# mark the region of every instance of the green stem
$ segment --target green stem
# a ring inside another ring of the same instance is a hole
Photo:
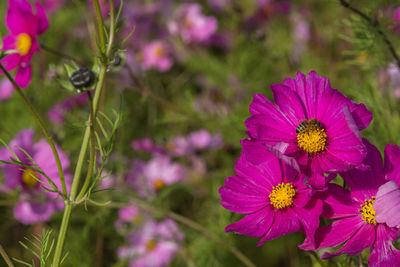
[[[106,44],[104,30],[104,25],[100,7],[99,2],[98,0],[93,0],[97,16],[98,27],[100,43],[101,47],[101,53],[104,53],[106,49]],[[113,10],[113,6],[110,6],[110,10]]]
[[[62,257],[62,253],[69,224],[72,208],[72,203],[69,201],[64,201],[65,205],[65,209],[64,211],[61,225],[57,241],[55,253],[54,255],[52,267],[58,267],[61,261]]]
[[[52,150],[53,155],[56,162],[57,167],[62,186],[63,198],[67,198],[67,192],[64,175],[61,162],[56,148],[52,138],[48,131],[47,130],[41,118],[29,101],[24,94],[22,90],[11,75],[10,74],[4,67],[0,62],[0,69],[1,69],[8,79],[13,85],[17,92],[21,97],[22,98],[24,103],[27,107],[33,116],[35,120],[41,129],[47,140]]]
[[[72,209],[72,205],[75,201],[81,176],[82,169],[86,154],[92,129],[90,122],[92,115],[93,117],[93,122],[97,116],[98,106],[104,83],[105,76],[107,69],[107,62],[101,62],[100,70],[98,76],[98,81],[96,85],[91,113],[89,119],[89,123],[86,127],[82,143],[81,150],[80,150],[73,178],[69,200],[65,202],[65,208],[61,225],[56,247],[52,267],[58,267],[60,263],[66,235]],[[93,0],[96,11],[99,30],[100,41],[102,49],[101,53],[104,53],[106,47],[103,21],[98,0]],[[110,33],[110,40],[108,45],[112,46],[114,39],[115,25],[111,22]],[[106,57],[106,61],[108,60],[112,49],[107,49]],[[114,21],[114,12],[110,11],[110,19]],[[113,10],[113,1],[111,0],[110,3],[110,10]]]
[[[14,265],[3,248],[1,244],[0,245],[0,253],[6,263],[7,263],[8,267],[14,267]]]
[[[77,198],[76,198],[78,202],[85,194],[88,187],[90,183],[93,172],[95,161],[95,146],[94,123],[95,123],[94,119],[93,100],[90,91],[87,91],[88,95],[90,108],[90,131],[90,155],[89,166],[86,178],[81,190]]]

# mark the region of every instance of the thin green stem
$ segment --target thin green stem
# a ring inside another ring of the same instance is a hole
[[[76,198],[78,202],[85,194],[88,187],[90,183],[93,172],[95,161],[95,148],[96,144],[95,142],[94,125],[95,123],[94,118],[93,101],[92,96],[90,91],[87,91],[88,95],[90,108],[90,122],[89,120],[90,126],[90,153],[89,166],[86,178],[81,190],[77,198]]]
[[[24,103],[27,107],[33,116],[35,120],[41,129],[47,140],[52,150],[53,155],[56,162],[57,167],[62,187],[63,198],[67,198],[67,191],[65,181],[64,174],[61,162],[55,145],[51,136],[47,130],[41,118],[29,101],[26,97],[22,90],[11,75],[10,74],[4,67],[0,62],[0,68],[6,76],[11,83],[12,83],[17,92],[21,97]]]
[[[63,215],[62,221],[57,241],[55,253],[54,255],[52,267],[58,267],[62,258],[62,254],[65,241],[66,235],[68,229],[72,208],[72,203],[68,201],[64,201],[65,205],[65,209]]]
[[[6,263],[7,263],[8,267],[14,267],[14,265],[11,260],[8,256],[4,249],[3,248],[1,244],[0,245],[0,253]]]
[[[60,263],[70,218],[72,210],[72,204],[75,203],[81,176],[82,169],[88,147],[92,129],[90,122],[91,118],[96,119],[100,97],[102,93],[106,71],[107,71],[107,63],[112,49],[107,49],[106,56],[106,61],[101,60],[101,64],[98,76],[98,81],[96,86],[89,119],[89,123],[86,127],[74,174],[69,199],[69,201],[65,201],[66,208],[65,208],[54,256],[52,267],[58,267]],[[106,51],[106,46],[103,21],[98,0],[93,0],[96,11],[99,30],[99,36],[102,50],[102,54]],[[115,24],[111,22],[110,33],[109,35],[111,39],[108,44],[111,47],[114,41]],[[110,2],[110,10],[112,10],[114,6],[112,0]],[[112,22],[114,19],[113,10],[110,14]]]
[[[115,17],[114,4],[114,0],[109,0],[110,10],[110,29],[114,29],[115,27],[115,20],[114,22]],[[107,48],[106,55],[108,58],[111,54],[114,40],[114,36],[115,32],[114,30],[110,32],[109,40]]]
[[[101,53],[104,53],[106,49],[106,43],[104,31],[104,25],[100,7],[99,2],[98,0],[93,0],[96,12],[98,25],[98,32],[100,41],[101,49]],[[110,6],[110,10],[112,10],[114,6]]]

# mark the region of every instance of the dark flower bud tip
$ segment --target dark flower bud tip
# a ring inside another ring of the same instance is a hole
[[[94,82],[95,78],[95,75],[93,71],[89,68],[82,68],[72,74],[70,78],[70,81],[74,87],[80,91],[85,88],[87,88],[91,86]]]

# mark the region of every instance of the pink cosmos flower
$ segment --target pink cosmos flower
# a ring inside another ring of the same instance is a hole
[[[138,190],[138,193],[145,197],[151,197],[157,192],[161,190],[165,187],[172,184],[176,183],[182,180],[184,176],[185,172],[185,168],[181,164],[177,163],[171,161],[169,157],[165,156],[156,156],[148,162],[144,162],[140,160],[135,160],[133,167],[130,173],[127,177],[127,183],[131,185]]]
[[[8,7],[5,22],[10,32],[11,33],[3,37],[3,50],[17,50],[18,52],[7,56],[1,60],[1,62],[7,71],[17,69],[15,80],[20,87],[25,88],[30,83],[31,77],[31,66],[30,62],[34,53],[38,51],[39,47],[36,36],[44,33],[48,26],[48,21],[43,7],[37,2],[36,5],[36,14],[33,13],[32,7],[27,0],[10,0],[8,3]]]
[[[150,220],[144,223],[143,227],[139,229],[132,234],[128,238],[131,246],[121,247],[118,250],[118,256],[123,259],[130,259],[129,266],[132,267],[161,267],[170,264],[174,256],[179,250],[178,240],[179,241],[183,240],[184,236],[180,231],[176,223],[172,219],[167,219],[161,222]]]
[[[379,186],[385,183],[382,158],[378,150],[366,140],[364,138],[364,143],[367,149],[368,153],[363,163],[371,167],[367,170],[363,170],[354,169],[341,174],[346,183],[349,187],[350,191],[336,184],[329,184],[326,192],[320,194],[324,200],[324,206],[322,216],[329,219],[334,219],[333,223],[327,226],[320,227],[316,232],[315,237],[315,244],[303,244],[300,248],[313,250],[328,247],[334,247],[344,243],[342,247],[335,252],[323,254],[322,258],[325,259],[345,253],[351,255],[360,254],[365,248],[371,248],[370,257],[368,263],[370,267],[387,266],[400,266],[400,251],[396,250],[392,244],[397,238],[398,229],[376,221],[375,210],[375,199]]]
[[[173,60],[171,54],[171,48],[167,44],[167,43],[161,40],[158,40],[145,44],[142,51],[142,65],[145,70],[149,69],[154,68],[161,72],[164,72],[170,69],[173,63]]]
[[[235,169],[237,175],[226,178],[224,186],[220,188],[221,204],[230,211],[247,215],[239,221],[227,226],[225,230],[254,237],[261,237],[261,241],[256,245],[261,245],[265,242],[287,234],[302,230],[307,236],[306,240],[312,243],[313,235],[319,224],[319,217],[323,204],[317,199],[312,198],[312,189],[303,184],[304,174],[300,173],[297,164],[294,160],[281,155],[280,159],[274,155],[277,151],[270,149],[259,143],[242,140],[243,151],[241,156],[238,160]],[[257,158],[257,164],[250,163]],[[250,157],[254,159],[249,161]]]
[[[212,135],[207,131],[207,130],[203,129],[202,130],[196,131],[189,134],[188,138],[189,142],[194,150],[201,150],[211,148],[217,148],[221,147],[223,142],[220,134]]]
[[[63,209],[63,199],[56,194],[58,193],[45,191],[43,185],[36,180],[33,176],[47,183],[47,179],[34,171],[23,167],[14,165],[2,164],[0,166],[3,170],[4,174],[4,183],[0,189],[4,192],[19,188],[21,192],[19,201],[14,208],[14,215],[16,219],[25,224],[32,224],[38,222],[49,220],[54,212]],[[22,148],[31,155],[34,160],[45,173],[57,186],[61,191],[61,183],[58,174],[58,170],[50,147],[45,140],[41,140],[37,143],[33,143],[34,130],[30,129],[25,129],[18,134],[15,139],[10,142],[9,146],[24,164],[29,165],[33,164],[29,159],[18,147]],[[66,184],[69,188],[70,176],[66,171],[69,165],[69,161],[66,155],[59,149],[58,150],[61,162],[65,173]],[[6,161],[10,161],[10,157],[13,157],[11,153],[7,148],[3,147],[0,151],[0,159]]]
[[[174,19],[168,25],[169,31],[174,35],[180,35],[185,43],[200,42],[207,42],[210,37],[216,32],[218,26],[218,22],[216,18],[206,16],[201,13],[201,6],[198,4],[182,4],[179,8],[175,14]]]
[[[271,87],[276,105],[267,100],[265,96],[256,93],[250,107],[251,117],[247,119],[245,123],[248,129],[247,133],[251,139],[269,145],[274,145],[278,143],[285,143],[287,147],[285,154],[295,158],[304,172],[308,173],[312,170],[318,172],[344,171],[360,164],[366,155],[366,150],[361,140],[359,131],[367,127],[372,119],[372,113],[362,104],[357,104],[343,95],[337,89],[332,89],[327,78],[318,75],[315,71],[311,71],[307,77],[299,71],[295,79],[289,78],[285,79],[283,84],[273,84]]]
[[[129,226],[127,227],[134,225],[134,226],[138,226],[142,220],[142,215],[140,211],[137,207],[133,205],[130,205],[119,209],[118,213],[119,217],[115,222],[114,224],[117,229],[117,230],[122,231],[124,227]]]

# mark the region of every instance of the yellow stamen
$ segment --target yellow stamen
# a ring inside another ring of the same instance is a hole
[[[375,200],[375,197],[372,197],[372,199],[366,200],[365,201],[364,205],[361,205],[362,210],[361,208],[359,211],[362,215],[362,219],[366,222],[370,224],[376,225],[375,216],[375,211],[373,208],[373,204]]]
[[[34,188],[38,183],[37,179],[34,178],[37,178],[37,175],[33,170],[29,169],[25,169],[23,172],[22,176],[22,180],[25,185],[29,188]]]
[[[294,197],[296,193],[294,187],[289,183],[283,183],[282,181],[282,183],[278,185],[273,187],[273,190],[269,197],[271,203],[276,209],[280,209],[285,208],[293,204],[293,197]]]
[[[22,33],[17,36],[17,43],[16,45],[20,55],[23,56],[27,55],[28,54],[30,50],[32,45],[32,41],[31,37],[27,34],[26,33]]]
[[[156,248],[157,243],[155,241],[151,240],[147,242],[146,247],[148,251],[150,251],[154,250],[155,246]]]
[[[315,119],[309,119],[311,120],[306,120],[299,124],[296,130],[297,136],[298,146],[304,151],[308,153],[317,153],[325,150],[327,139],[327,135],[325,131],[320,122]]]
[[[157,47],[156,49],[155,47],[154,54],[158,57],[162,57],[165,53],[164,49],[161,47]]]
[[[161,180],[159,179],[154,182],[154,186],[157,191],[159,191],[165,187],[165,183]]]

